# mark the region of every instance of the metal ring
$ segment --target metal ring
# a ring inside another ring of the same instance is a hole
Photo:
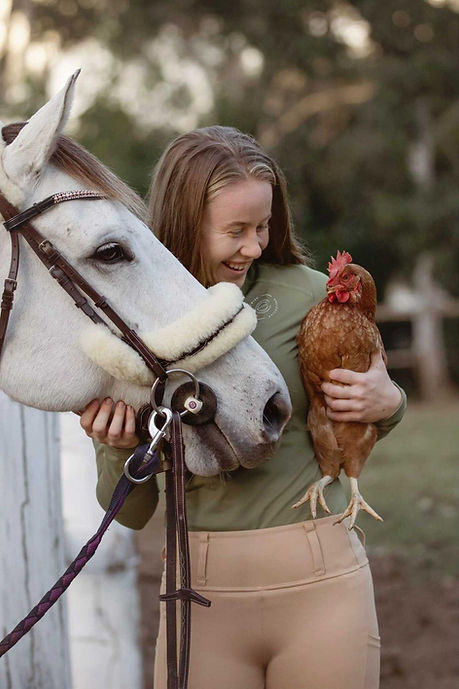
[[[178,368],[173,369],[165,370],[168,375],[172,373],[181,373],[186,375],[190,378],[194,385],[194,396],[199,400],[200,387],[199,382],[195,376],[190,372],[184,369]],[[161,410],[161,406],[162,405],[158,406],[155,399],[157,386],[158,386],[160,379],[157,377],[152,386],[150,396],[150,402],[153,410],[162,415]],[[181,417],[190,412],[185,409],[179,413]]]

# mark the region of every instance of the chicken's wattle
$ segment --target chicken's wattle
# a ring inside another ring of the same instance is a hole
[[[330,303],[337,301],[340,303],[344,303],[348,301],[350,297],[350,293],[347,291],[335,291],[337,292],[332,292],[328,294],[328,299]]]

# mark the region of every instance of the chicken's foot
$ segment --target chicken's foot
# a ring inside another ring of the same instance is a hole
[[[364,510],[377,520],[384,521],[368,504],[363,498],[359,491],[357,478],[349,477],[351,488],[351,499],[344,513],[334,524],[341,523],[346,517],[350,516],[349,530],[351,530],[354,526],[357,515],[360,509]]]
[[[327,505],[323,493],[323,488],[334,480],[331,476],[325,475],[318,481],[317,481],[310,486],[304,496],[296,503],[291,507],[297,508],[309,500],[310,500],[310,506],[312,517],[316,520],[317,510],[317,499],[324,510],[324,511],[330,514],[330,510]]]

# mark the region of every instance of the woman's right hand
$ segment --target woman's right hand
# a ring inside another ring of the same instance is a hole
[[[85,408],[81,414],[80,425],[89,437],[101,443],[120,449],[130,449],[134,448],[139,444],[139,440],[135,432],[135,412],[132,406],[126,405],[123,401],[118,401],[115,405],[111,398],[107,398],[102,401],[96,399],[91,401]]]

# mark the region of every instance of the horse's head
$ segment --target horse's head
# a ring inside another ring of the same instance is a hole
[[[141,334],[150,333],[154,342],[159,332],[174,322],[185,323],[186,314],[197,309],[197,322],[192,327],[199,330],[201,318],[205,319],[211,299],[207,291],[155,237],[134,211],[135,201],[133,193],[88,154],[60,135],[69,112],[75,80],[72,76],[65,89],[37,112],[13,139],[2,143],[0,166],[0,190],[16,207],[25,208],[53,193],[85,188],[103,192],[109,198],[89,201],[77,200],[59,205],[36,218],[34,224],[97,291],[103,294],[129,326]],[[53,279],[28,246],[23,245],[16,297],[0,364],[0,387],[15,400],[41,409],[61,411],[82,409],[91,399],[109,397],[123,400],[137,408],[149,400],[150,384],[140,376],[118,375],[102,363],[90,334],[91,323]],[[246,338],[211,364],[203,360],[198,378],[211,386],[217,397],[217,411],[213,422],[199,427],[185,427],[186,462],[192,473],[210,475],[242,465],[251,468],[267,458],[277,442],[290,413],[289,395],[278,369],[252,338]],[[7,231],[0,231],[0,276],[7,276],[9,262],[9,243]],[[184,381],[177,378],[167,385],[165,401],[169,401],[174,388]]]

